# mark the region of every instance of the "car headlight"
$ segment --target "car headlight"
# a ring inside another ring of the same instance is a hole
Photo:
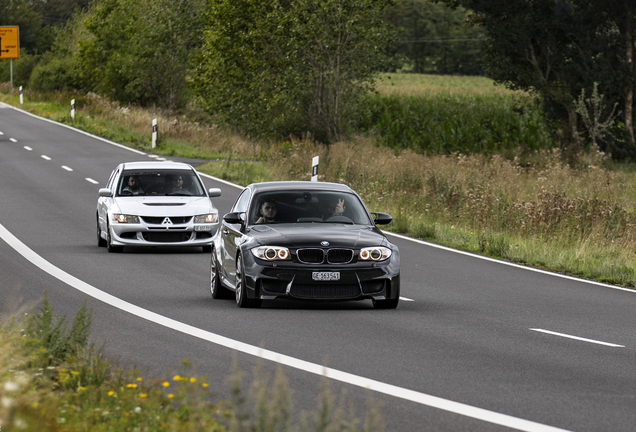
[[[384,247],[368,247],[360,249],[359,258],[364,261],[382,261],[387,259],[391,257],[392,253],[391,249]]]
[[[139,217],[134,215],[118,214],[113,214],[112,217],[114,222],[119,223],[127,223],[136,224],[140,223],[139,218]]]
[[[211,213],[213,214],[198,215],[194,217],[194,223],[200,224],[203,223],[217,223],[218,221],[218,213]]]
[[[251,249],[252,254],[256,257],[261,259],[270,261],[279,260],[290,260],[290,254],[289,249],[285,247],[269,246],[261,246]]]

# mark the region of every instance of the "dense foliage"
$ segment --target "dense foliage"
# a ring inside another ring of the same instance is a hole
[[[194,88],[207,112],[220,116],[222,120],[254,135],[277,138],[309,132],[319,141],[332,142],[353,129],[359,112],[358,104],[367,91],[375,73],[387,63],[385,48],[392,42],[393,34],[381,15],[388,1],[366,0],[330,0],[319,2],[308,0],[289,1],[275,0],[211,0],[206,18],[203,48],[196,58]]]
[[[632,157],[636,155],[632,122],[634,75],[633,57],[634,41],[635,6],[632,0],[610,0],[601,2],[585,0],[526,0],[511,2],[503,2],[496,0],[439,0],[452,6],[462,5],[472,11],[471,22],[485,31],[486,39],[482,46],[485,54],[485,68],[488,75],[509,88],[536,91],[544,98],[546,111],[552,118],[566,125],[564,138],[576,149],[580,144],[580,120],[576,102],[582,91],[592,95],[596,82],[600,93],[606,96],[606,104],[599,107],[599,122],[607,118],[615,104],[622,108],[622,122],[607,126],[612,129],[606,140],[599,142],[601,148],[621,157]]]
[[[427,0],[398,0],[386,10],[385,19],[401,31],[395,46],[391,49],[391,53],[400,57],[403,62],[402,71],[408,72],[432,74],[442,74],[481,75],[483,71],[481,63],[482,57],[479,42],[483,37],[483,33],[480,28],[467,26],[468,12],[463,8],[451,9],[439,4],[434,4]]]

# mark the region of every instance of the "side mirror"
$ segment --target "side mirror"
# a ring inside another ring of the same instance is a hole
[[[100,188],[99,191],[99,196],[102,197],[112,197],[112,192],[107,188]]]
[[[245,213],[238,212],[234,212],[232,213],[228,213],[223,216],[223,220],[228,223],[233,224],[243,224],[245,221]]]
[[[392,222],[392,218],[389,214],[377,212],[375,213],[371,213],[372,216],[374,220],[375,225],[384,225],[388,224]]]
[[[208,193],[210,198],[215,197],[220,197],[221,195],[221,189],[217,188],[210,188],[208,191]]]

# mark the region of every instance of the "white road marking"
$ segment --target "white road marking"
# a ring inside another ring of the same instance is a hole
[[[64,165],[60,167],[70,172],[74,170],[73,169],[67,166]]]
[[[166,161],[166,159],[161,157],[157,157],[156,160],[159,161]]]
[[[17,142],[17,139],[13,138],[10,138],[10,141],[15,142],[13,143]]]
[[[150,158],[157,158],[160,156],[152,154],[151,154],[146,155]]]
[[[30,151],[34,150],[32,148],[28,146],[24,146],[24,150],[25,149],[29,151]]]
[[[99,184],[99,182],[91,178],[87,178],[84,180],[86,180],[91,183],[94,184]]]
[[[564,431],[562,429],[471,406],[363,377],[299,359],[238,341],[194,327],[150,311],[120,299],[96,288],[56,267],[36,253],[18,239],[0,223],[0,238],[30,262],[57,279],[90,296],[114,307],[160,325],[209,342],[257,357],[317,375],[324,376],[338,381],[435,408],[491,423],[523,431]]]
[[[399,296],[400,300],[410,302],[414,302],[415,300],[408,298],[400,296],[400,298]]]
[[[41,155],[42,158],[49,161],[52,159],[46,155]]]
[[[553,335],[571,339],[597,344],[612,347],[625,347],[624,345],[620,345],[591,339],[584,338],[566,334],[551,331],[547,330],[534,328],[530,328],[529,330]]]
[[[4,133],[0,131],[0,135],[4,135]]]

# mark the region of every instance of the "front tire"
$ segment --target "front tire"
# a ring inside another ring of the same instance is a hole
[[[101,236],[101,229],[99,223],[99,217],[97,214],[97,224],[96,222],[97,228],[97,233],[96,231],[97,237],[97,246],[100,247],[106,247],[107,243]]]
[[[211,254],[210,277],[210,291],[212,298],[217,299],[229,299],[233,297],[233,293],[221,285],[216,257],[216,253],[213,249]]]
[[[242,258],[239,253],[237,257],[236,266],[236,287],[235,294],[237,306],[240,308],[256,308],[260,307],[262,303],[262,299],[252,299],[248,298],[246,293],[245,278],[243,270]]]
[[[378,300],[372,299],[372,302],[375,309],[396,309],[399,303],[400,296],[400,292],[398,287],[397,292],[395,298],[383,300]]]
[[[116,246],[112,245],[111,240],[112,242],[111,235],[109,225],[107,225],[107,241],[106,239],[107,247],[107,251],[110,253],[121,253],[123,250],[123,246]]]

